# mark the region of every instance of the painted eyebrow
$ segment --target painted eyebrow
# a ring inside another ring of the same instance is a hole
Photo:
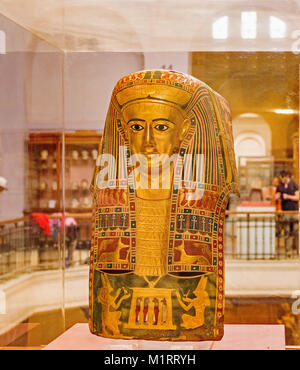
[[[132,118],[134,119],[130,119],[127,123],[128,124],[133,121],[145,122],[145,120],[137,118]]]
[[[152,122],[163,121],[165,121],[173,124],[174,125],[176,124],[174,123],[168,119],[164,118],[155,118],[157,119],[153,119]],[[141,122],[145,122],[145,120],[137,118],[133,118],[131,119],[126,123],[128,124],[133,121]]]
[[[174,125],[176,124],[174,123],[168,119],[164,118],[156,118],[158,119],[153,119],[152,122],[161,121],[165,121],[173,124]]]

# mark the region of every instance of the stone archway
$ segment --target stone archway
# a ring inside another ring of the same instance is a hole
[[[272,135],[270,127],[268,123],[259,115],[252,113],[247,113],[238,116],[234,119],[232,123],[234,140],[235,146],[235,152],[237,160],[240,156],[255,157],[263,157],[271,155],[271,145]]]

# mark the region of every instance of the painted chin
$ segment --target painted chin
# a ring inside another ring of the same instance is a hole
[[[144,155],[148,158],[152,158],[156,155],[160,155],[159,154],[157,151],[153,150],[154,151],[148,151],[140,153]]]

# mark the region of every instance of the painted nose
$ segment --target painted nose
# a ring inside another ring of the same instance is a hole
[[[149,153],[153,152],[155,148],[155,143],[154,139],[153,130],[151,125],[150,123],[147,127],[145,134],[144,141],[144,149],[147,154],[147,152]]]

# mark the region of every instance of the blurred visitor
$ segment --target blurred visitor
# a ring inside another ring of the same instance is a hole
[[[280,182],[280,181],[279,177],[274,177],[273,180],[271,190],[269,194],[267,199],[270,200],[271,200],[272,204],[275,208],[275,211],[280,211],[282,210],[281,205],[281,199],[276,197],[277,187],[279,186]],[[281,216],[280,214],[276,216],[276,237],[279,237],[284,230],[282,220],[282,214]]]
[[[297,184],[295,183],[290,174],[286,171],[281,171],[279,179],[280,179],[280,183],[276,189],[275,199],[281,201],[281,205],[282,211],[298,211],[299,207],[299,193]],[[293,213],[287,214],[282,218],[282,222],[284,227],[285,233],[285,237],[294,236],[294,225],[296,221]]]
[[[275,198],[276,200],[280,199],[281,201],[281,206],[283,211],[291,211],[298,210],[299,194],[298,187],[294,180],[291,177],[286,171],[281,171],[280,174],[280,182],[276,189],[276,193]]]
[[[31,213],[31,216],[32,218],[42,231],[44,235],[48,236],[52,234],[51,233],[49,215],[45,213]]]
[[[0,176],[0,193],[4,191],[4,190],[8,190],[7,187],[7,181],[4,177]]]
[[[79,227],[76,221],[73,217],[69,216],[68,213],[54,213],[51,217],[51,226],[52,236],[58,243],[58,236],[62,229],[62,222],[64,222],[65,227],[64,232],[65,230],[65,238],[67,255],[66,258],[66,267],[73,266],[73,255],[77,245],[78,241],[79,231]]]

